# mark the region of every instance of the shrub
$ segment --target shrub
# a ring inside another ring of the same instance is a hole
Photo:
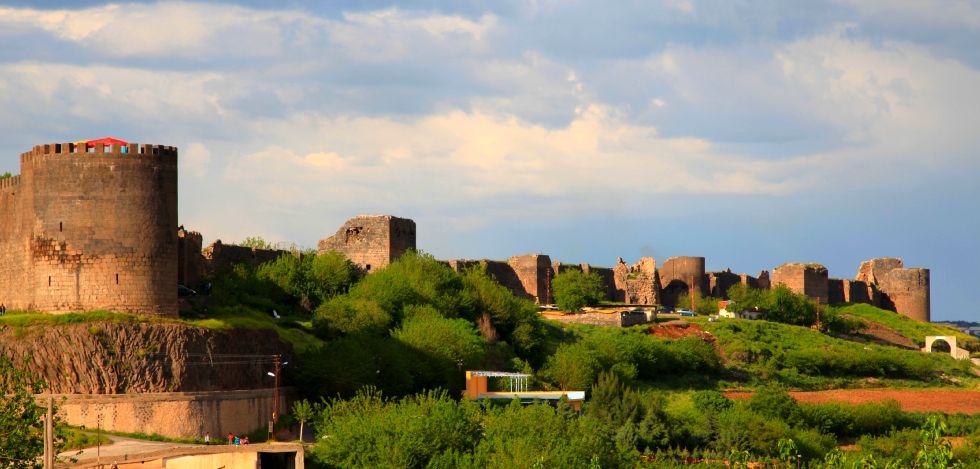
[[[418,359],[417,376],[422,379],[419,384],[425,387],[444,387],[452,391],[461,390],[463,377],[462,370],[470,368],[480,362],[484,354],[484,345],[473,324],[466,320],[440,317],[430,306],[416,312],[405,320],[402,326],[392,332],[392,337],[416,351]]]
[[[563,311],[575,312],[586,306],[594,306],[604,299],[604,292],[601,278],[593,272],[584,272],[580,270],[570,269],[559,274],[552,280],[552,289],[556,305]]]
[[[338,337],[345,335],[356,334],[384,335],[394,322],[392,316],[374,301],[362,299],[355,299],[345,296],[333,298],[320,306],[315,313],[313,324],[318,335],[325,338]]]
[[[311,452],[315,459],[332,467],[393,467],[416,468],[426,467],[432,459],[448,451],[472,452],[480,436],[479,407],[469,402],[455,402],[443,392],[431,392],[393,401],[384,400],[378,392],[369,389],[361,392],[349,401],[333,400],[328,402],[316,421],[317,441]]]

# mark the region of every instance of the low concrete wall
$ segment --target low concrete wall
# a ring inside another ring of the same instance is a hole
[[[273,389],[209,392],[124,394],[108,395],[76,394],[62,395],[54,394],[59,416],[71,425],[133,433],[157,434],[174,438],[202,438],[209,431],[212,441],[221,442],[228,433],[239,434],[266,427],[271,416],[273,395]],[[280,388],[282,395],[280,414],[287,408],[293,394],[292,388]],[[38,397],[46,400],[46,395]]]
[[[627,327],[650,322],[646,314],[637,312],[616,312],[610,313],[588,312],[568,314],[547,314],[542,317],[549,319],[564,322],[612,327]]]

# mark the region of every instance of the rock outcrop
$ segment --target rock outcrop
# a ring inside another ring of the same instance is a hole
[[[266,373],[272,370],[273,355],[280,354],[287,360],[293,349],[272,330],[216,330],[175,323],[87,322],[77,324],[53,326],[9,327],[0,328],[0,355],[11,358],[19,368],[26,369],[44,378],[48,384],[50,392],[62,394],[116,394],[129,393],[215,391],[269,388],[273,383]]]

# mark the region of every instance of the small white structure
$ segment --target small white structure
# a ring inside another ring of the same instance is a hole
[[[957,337],[953,336],[926,336],[925,341],[925,346],[920,351],[927,353],[932,353],[937,342],[946,343],[949,347],[949,352],[952,357],[958,359],[970,359],[970,352],[966,350],[957,347]]]
[[[736,318],[756,320],[762,318],[763,312],[756,310],[744,310],[740,312],[729,311],[727,308],[730,306],[737,306],[732,302],[727,300],[719,301],[719,308],[718,317],[732,319]]]

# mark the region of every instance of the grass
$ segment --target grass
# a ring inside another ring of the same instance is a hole
[[[734,319],[711,323],[701,318],[694,318],[699,325],[713,334],[729,360],[730,368],[748,374],[758,381],[776,380],[794,388],[807,389],[865,386],[870,382],[879,386],[902,387],[940,386],[958,383],[962,386],[972,386],[980,382],[970,371],[970,363],[941,354],[931,354],[868,343],[859,343],[835,338],[808,328],[772,322]]]
[[[63,450],[77,450],[96,446],[100,444],[105,445],[109,444],[113,441],[103,434],[100,435],[92,431],[76,427],[65,426],[58,429],[61,436],[64,440]]]
[[[103,322],[137,324],[141,323],[182,324],[194,327],[218,330],[247,329],[252,330],[273,330],[285,341],[290,343],[298,353],[324,344],[310,332],[312,325],[307,317],[293,318],[286,316],[277,320],[269,315],[247,307],[216,307],[202,317],[192,318],[177,318],[162,316],[137,315],[100,310],[74,313],[54,314],[18,311],[9,312],[0,317],[0,327],[11,327],[20,332],[32,327],[43,326],[64,326],[78,324]]]
[[[967,343],[977,343],[977,339],[948,326],[918,321],[896,313],[865,304],[854,304],[848,306],[837,308],[838,313],[867,321],[872,321],[891,328],[901,335],[918,344],[921,348],[924,344],[925,336],[956,336],[958,340]]]

